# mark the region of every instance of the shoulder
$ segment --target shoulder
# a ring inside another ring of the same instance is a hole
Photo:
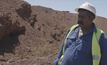
[[[102,33],[100,37],[100,41],[102,42],[106,41],[107,43],[107,35],[104,33]]]
[[[78,24],[74,24],[76,25],[72,25],[65,33],[65,36],[67,36],[67,35],[72,33],[76,31],[77,31],[78,27]]]
[[[107,50],[107,35],[104,33],[102,33],[100,39],[99,40],[101,47],[105,49],[106,48]]]

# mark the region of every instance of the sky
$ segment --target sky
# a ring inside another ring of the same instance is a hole
[[[25,0],[32,5],[36,5],[39,6],[37,5],[42,6],[54,9],[54,10],[65,11],[69,11],[72,12],[70,13],[75,12],[75,8],[77,8],[82,4],[87,1],[94,5],[97,11],[96,15],[97,14],[99,16],[106,17],[107,19],[107,0]]]

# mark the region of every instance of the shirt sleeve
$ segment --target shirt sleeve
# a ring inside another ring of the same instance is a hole
[[[63,52],[64,42],[63,43],[57,56],[57,57],[54,62],[55,65],[58,65],[59,60],[62,55]],[[65,37],[67,36],[67,35],[70,30],[70,29],[66,32]],[[67,45],[66,44],[66,46],[67,46]]]
[[[54,62],[55,65],[58,65],[59,60],[62,55],[63,48],[63,44],[62,46],[57,56],[57,57]]]
[[[102,34],[99,41],[100,43],[101,50],[102,58],[101,56],[101,61],[100,65],[107,65],[107,36],[104,34]]]

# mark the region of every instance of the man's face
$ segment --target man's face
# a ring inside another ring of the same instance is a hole
[[[89,14],[91,13],[85,10],[81,9],[78,11],[78,23],[80,26],[81,27],[87,27],[91,25],[93,21],[92,17],[90,17],[91,15]]]

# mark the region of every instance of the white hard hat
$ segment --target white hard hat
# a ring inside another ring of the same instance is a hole
[[[91,4],[87,2],[83,3],[80,7],[75,9],[77,11],[80,9],[84,9],[89,11],[95,15],[96,15],[96,11],[95,7]]]

